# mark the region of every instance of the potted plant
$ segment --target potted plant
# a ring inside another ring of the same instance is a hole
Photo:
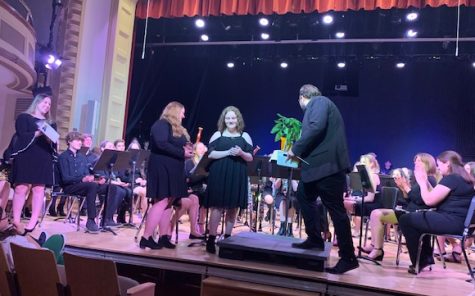
[[[278,118],[274,121],[275,123],[271,131],[271,134],[275,134],[275,142],[281,141],[281,150],[286,151],[290,149],[294,142],[300,138],[301,133],[302,123],[298,120],[294,118],[285,117],[278,113],[277,114]]]

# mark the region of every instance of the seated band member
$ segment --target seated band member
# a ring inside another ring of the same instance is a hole
[[[422,164],[417,164],[414,172],[415,178],[421,189],[421,195],[425,204],[431,207],[436,207],[436,211],[428,211],[411,213],[400,216],[399,225],[406,239],[407,246],[412,264],[407,272],[415,274],[433,263],[432,250],[429,236],[425,236],[422,245],[419,263],[419,271],[415,269],[420,236],[424,233],[443,234],[461,234],[464,228],[464,223],[471,200],[475,193],[474,187],[475,179],[464,170],[462,160],[460,155],[453,151],[446,151],[437,156],[437,165],[443,177],[438,184],[434,187],[429,183],[427,173]]]
[[[379,189],[380,183],[380,179],[378,174],[380,170],[379,164],[378,162],[372,153],[368,153],[361,156],[359,162],[360,164],[365,165],[369,174],[373,188],[376,188],[375,192],[367,192],[366,196],[362,197],[364,200],[364,207],[362,213],[361,204],[361,198],[354,198],[354,195],[351,196],[344,199],[344,205],[349,213],[355,214],[354,221],[355,228],[354,229],[354,236],[359,236],[360,226],[361,220],[360,216],[369,216],[374,209],[381,208]]]
[[[184,197],[180,199],[179,203],[175,207],[175,212],[171,219],[170,230],[168,234],[170,237],[175,227],[176,222],[180,219],[182,215],[188,212],[190,223],[190,232],[189,239],[203,239],[204,237],[198,231],[198,220],[199,204],[199,200],[198,196],[194,194],[190,194],[188,197]]]
[[[59,156],[59,160],[61,180],[61,184],[65,193],[82,195],[86,196],[87,210],[87,215],[88,217],[86,225],[87,230],[92,233],[97,233],[99,229],[95,222],[96,214],[96,208],[95,203],[97,194],[107,194],[108,185],[105,184],[105,179],[95,180],[94,176],[90,174],[86,158],[83,154],[78,153],[82,145],[82,135],[78,132],[73,131],[67,134],[66,139],[68,149]]]
[[[137,197],[137,201],[135,203],[136,208],[135,209],[138,213],[142,213],[146,210],[147,206],[146,187],[147,182],[145,177],[144,164],[145,163],[138,164],[136,169],[135,176],[135,187],[133,190],[133,194]],[[142,149],[140,144],[137,139],[134,138],[130,143],[127,149],[128,151],[133,150],[138,150]]]
[[[402,206],[402,210],[396,211],[392,209],[376,209],[372,211],[370,219],[371,233],[372,242],[370,247],[363,247],[362,252],[369,253],[368,257],[378,261],[383,261],[384,253],[383,247],[384,243],[384,224],[398,224],[398,219],[402,213],[409,212],[414,212],[420,209],[428,209],[421,197],[420,188],[417,183],[411,185],[410,178],[402,169],[397,169],[393,171],[393,176],[396,184],[403,194],[403,198],[408,202]],[[436,167],[435,159],[430,154],[424,153],[418,153],[414,159],[415,166],[422,165],[428,176],[428,180],[432,187],[437,184],[435,179]]]
[[[189,188],[188,192],[197,196],[199,200],[199,204],[198,227],[199,229],[190,232],[195,234],[198,233],[200,237],[205,231],[204,227],[206,214],[205,201],[207,193],[206,190],[206,176],[198,175],[193,174],[192,172],[208,149],[202,142],[198,142],[193,145],[193,157],[185,160],[185,173],[187,184]]]
[[[105,222],[106,226],[114,227],[122,225],[119,223],[114,222],[113,217],[114,214],[124,200],[130,202],[132,195],[132,191],[128,188],[130,184],[121,181],[119,177],[119,172],[113,170],[111,176],[108,172],[100,170],[95,170],[94,173],[95,175],[105,179],[106,182],[108,182],[110,177],[111,190],[111,194],[113,192],[108,200],[107,209],[105,217]],[[100,153],[97,161],[105,150],[115,150],[115,147],[112,142],[106,140],[100,143]],[[93,166],[96,164],[94,162]]]

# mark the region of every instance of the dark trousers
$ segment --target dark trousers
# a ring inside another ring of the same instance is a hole
[[[107,189],[109,185],[108,184],[100,185],[102,186],[106,186],[106,191],[104,192],[107,196],[107,206],[105,210],[105,220],[112,220],[114,214],[117,210],[119,205],[120,205],[126,194],[126,192],[121,188],[123,187],[113,184],[110,185],[110,189],[108,191]],[[101,202],[104,202],[103,195],[99,195]]]
[[[300,204],[301,211],[305,224],[307,236],[314,241],[324,243],[321,236],[322,230],[322,223],[320,222],[317,204],[317,197],[320,196],[322,202],[328,211],[334,224],[335,232],[338,238],[338,243],[340,251],[340,256],[345,259],[355,258],[349,219],[343,204],[343,194],[346,182],[346,177],[343,171],[316,181],[305,183],[300,181],[297,192],[297,198]]]
[[[118,192],[122,195],[122,199],[118,205],[118,213],[120,217],[125,216],[126,211],[130,211],[133,201],[133,193],[131,189],[132,188],[119,186],[118,188]]]
[[[95,203],[97,194],[106,194],[108,186],[107,184],[100,185],[96,183],[92,182],[83,182],[64,186],[63,190],[66,194],[81,195],[86,197],[87,211],[87,215],[89,219],[95,219],[96,215],[96,210]]]
[[[399,226],[406,239],[407,246],[412,264],[415,266],[416,262],[419,240],[423,233],[442,234],[461,234],[464,228],[463,224],[464,218],[459,217],[452,215],[435,211],[425,211],[421,212],[410,213],[402,215],[399,219]],[[424,265],[433,261],[432,256],[433,251],[431,246],[430,237],[426,236],[423,241],[420,260],[420,264]]]

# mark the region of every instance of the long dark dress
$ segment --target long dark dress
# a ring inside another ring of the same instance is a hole
[[[147,195],[157,201],[161,200],[168,197],[172,197],[179,198],[187,196],[187,190],[184,169],[184,151],[183,147],[187,141],[184,136],[178,137],[174,137],[172,131],[172,127],[166,120],[160,119],[154,123],[151,129],[150,149],[151,153],[148,164],[147,187]]]
[[[228,209],[239,208],[243,209],[247,207],[248,197],[248,183],[247,162],[239,156],[228,156],[223,158],[214,160],[210,165],[209,169],[208,184],[207,188],[208,192],[208,198],[207,207],[223,208]],[[209,151],[225,151],[237,145],[245,152],[252,153],[252,147],[242,136],[234,137],[229,137],[221,136],[209,144]]]
[[[52,185],[58,183],[54,179],[53,157],[55,156],[55,150],[53,144],[43,135],[35,138],[34,135],[38,128],[36,123],[41,120],[27,113],[22,113],[17,118],[15,124],[16,134],[16,138],[12,154],[14,160],[13,163],[11,180],[12,184],[31,184]],[[52,128],[56,128],[56,124],[52,124]]]

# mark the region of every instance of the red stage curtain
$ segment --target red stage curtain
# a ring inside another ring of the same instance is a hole
[[[357,10],[363,9],[366,10],[398,8],[403,9],[411,7],[421,8],[426,6],[435,7],[445,5],[453,7],[458,5],[458,0],[139,0],[137,5],[136,16],[139,18],[147,18],[147,5],[149,5],[149,17],[155,18],[166,17],[170,18],[190,16],[246,15],[248,14],[253,15],[260,14],[269,15],[274,14],[324,12],[332,10],[334,11]],[[475,6],[475,0],[461,0],[460,3],[466,6]]]

